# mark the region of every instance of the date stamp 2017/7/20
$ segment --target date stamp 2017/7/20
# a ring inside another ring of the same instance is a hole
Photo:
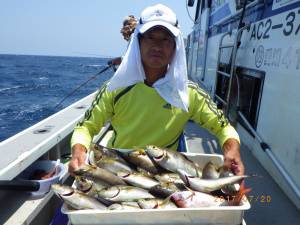
[[[270,195],[246,195],[247,199],[248,199],[249,203],[270,203],[272,199]],[[215,200],[216,201],[224,202],[225,201],[234,201],[237,196],[232,196],[227,198],[223,196],[214,196],[216,197]]]

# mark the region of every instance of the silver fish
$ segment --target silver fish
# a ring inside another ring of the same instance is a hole
[[[152,195],[147,191],[141,188],[130,186],[123,186],[119,185],[121,186],[113,186],[109,188],[102,189],[102,190],[98,192],[99,196],[100,196],[107,199],[112,201],[119,202],[135,201],[140,199],[149,198],[154,198],[154,196]]]
[[[182,184],[178,183],[161,183],[159,184],[154,186],[149,189],[149,193],[153,194],[153,195],[158,197],[161,198],[166,198],[170,196],[172,194],[176,192],[183,191],[181,190],[186,190],[184,186]]]
[[[143,149],[138,149],[140,150],[136,150],[125,153],[122,153],[123,156],[126,157],[126,160],[138,167],[140,167],[153,174],[158,174],[162,169],[151,160],[151,159],[146,153]]]
[[[76,190],[69,186],[57,184],[53,184],[52,183],[51,188],[54,192],[57,195],[68,205],[75,209],[106,209],[106,206],[101,203],[94,198],[87,195],[77,190]]]
[[[96,166],[96,160],[97,162],[96,158],[95,153],[94,151],[89,151],[87,156],[88,158],[88,164],[91,165]]]
[[[233,184],[229,184],[225,186],[221,189],[222,192],[229,195],[236,195],[236,194],[239,190],[240,189],[240,185],[237,183]],[[234,174],[233,173],[229,171],[225,171],[223,168],[220,173],[220,178],[223,177],[227,177],[234,176]]]
[[[126,162],[117,151],[111,148],[107,148],[107,147],[101,145],[93,144],[91,148],[90,153],[93,153],[94,157],[94,161],[96,162],[100,160],[103,156],[105,156],[109,157],[114,158],[121,162],[126,163]]]
[[[205,179],[215,179],[219,178],[220,174],[219,170],[216,165],[215,166],[212,162],[208,162],[204,167],[202,171],[202,178]]]
[[[190,176],[184,171],[179,169],[178,172],[181,178],[187,186],[191,188],[196,191],[204,192],[208,193],[213,191],[218,190],[229,184],[232,184],[237,183],[241,181],[245,178],[246,178],[250,177],[247,175],[237,176],[227,177],[215,179],[203,179],[196,177]]]
[[[93,181],[83,177],[76,176],[75,179],[74,186],[75,184],[76,189],[81,191],[86,194],[93,197],[97,197],[97,192],[109,186],[111,186],[110,185],[106,183],[99,180]]]
[[[135,210],[140,209],[139,204],[138,206],[137,202],[124,202],[120,203],[115,203],[109,206],[108,209],[111,210]]]
[[[149,189],[154,186],[159,184],[159,182],[141,173],[134,173],[122,172],[123,171],[119,172],[116,175],[128,183],[134,186],[146,189]]]
[[[183,182],[180,177],[177,173],[161,173],[163,174],[158,174],[154,176],[157,180],[163,183],[183,183]]]
[[[163,199],[159,199],[155,198],[156,199],[142,199],[138,200],[138,205],[143,209],[173,209],[178,207],[172,202],[168,199],[164,200]]]
[[[79,168],[79,169],[74,171],[74,173],[75,175],[87,177],[92,179],[93,180],[100,180],[105,182],[111,185],[125,185],[125,182],[121,179],[109,171],[106,170],[95,166],[89,165],[84,165]]]
[[[154,174],[153,174],[150,172],[140,167],[137,167],[136,170],[138,172],[145,175],[146,176],[154,178]]]
[[[105,169],[115,174],[120,171],[133,172],[133,168],[132,170],[129,165],[125,162],[125,163],[118,160],[118,159],[106,156],[103,156],[100,160],[96,162],[96,165],[101,168]]]
[[[168,170],[176,173],[178,169],[180,169],[184,171],[188,174],[192,176],[200,177],[202,176],[202,172],[200,168],[193,162],[188,159],[182,154],[178,152],[170,150],[164,149],[154,146],[147,146],[146,149],[147,154],[158,164],[162,167]]]

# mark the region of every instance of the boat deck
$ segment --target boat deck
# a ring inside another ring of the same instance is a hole
[[[242,157],[246,170],[245,174],[256,174],[262,176],[262,177],[253,178],[246,180],[246,186],[252,188],[252,191],[248,195],[249,202],[251,203],[251,209],[245,212],[244,218],[247,225],[255,224],[256,225],[281,225],[285,224],[294,225],[298,225],[300,220],[300,212],[288,198],[258,161],[254,157],[251,152],[246,146],[242,145],[241,150]],[[189,152],[199,153],[200,149],[205,149],[205,153],[209,154],[210,153],[222,154],[222,150],[218,147],[216,138],[205,130],[201,128],[196,124],[192,122],[189,122],[186,127],[186,136]]]

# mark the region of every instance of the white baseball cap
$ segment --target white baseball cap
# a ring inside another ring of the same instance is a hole
[[[152,6],[148,7],[142,11],[141,16],[139,22],[140,26],[139,27],[139,32],[143,34],[145,32],[151,28],[155,27],[156,26],[162,26],[166,28],[176,37],[178,36],[179,32],[180,32],[177,18],[175,13],[169,8],[161,4],[159,4]]]

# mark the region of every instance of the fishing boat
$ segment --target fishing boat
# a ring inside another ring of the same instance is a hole
[[[265,1],[218,1],[198,0],[196,6],[195,25],[187,40],[187,52],[188,72],[190,79],[196,82],[205,89],[234,125],[240,135],[243,145],[242,152],[255,157],[294,205],[295,212],[299,214],[300,204],[300,178],[298,172],[300,168],[300,158],[298,133],[300,109],[298,105],[300,97],[297,87],[299,83],[300,61],[300,1],[287,1],[283,0]],[[257,193],[254,198],[263,199],[269,197],[275,199],[279,196],[273,195],[270,190],[269,193]],[[249,165],[247,171],[254,166]],[[195,1],[190,1],[191,5]]]
[[[300,95],[297,89],[299,83],[300,61],[300,0],[294,0],[214,1],[204,0],[188,1],[189,6],[196,8],[193,31],[187,36],[186,47],[189,78],[198,84],[210,94],[213,99],[229,118],[240,134],[242,145],[241,152],[247,171],[263,176],[247,183],[253,190],[252,195],[247,197],[253,208],[244,214],[243,224],[298,224],[300,220],[300,179],[297,173],[300,169],[300,144],[297,131],[299,124],[298,120]],[[51,116],[0,143],[0,181],[11,181],[38,159],[43,158],[54,160],[70,155],[70,138],[73,130],[78,121],[83,118],[95,95],[93,93]],[[10,190],[0,190],[0,224],[49,224],[54,216],[60,208],[61,201],[50,192],[41,198],[33,199],[25,192]],[[214,138],[205,131],[195,127],[190,121],[186,127],[185,138],[188,152],[195,153],[221,153]],[[62,182],[71,184],[72,179],[67,173],[61,177]],[[94,141],[102,138],[107,127],[104,127]],[[283,206],[285,213],[281,211]]]

